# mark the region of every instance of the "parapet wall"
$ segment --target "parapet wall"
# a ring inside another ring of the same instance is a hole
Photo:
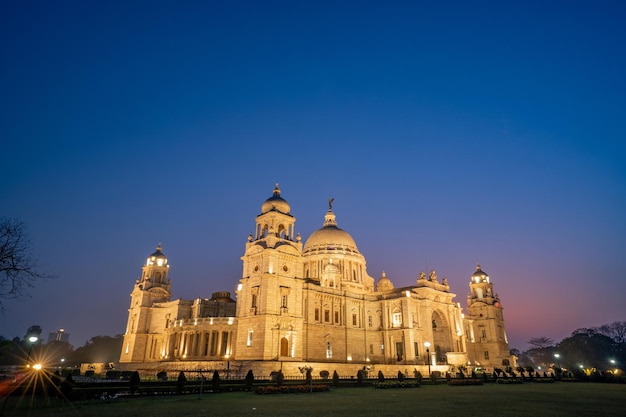
[[[269,378],[271,373],[281,370],[286,378],[296,378],[303,377],[303,371],[305,367],[311,367],[313,378],[319,378],[320,371],[328,371],[331,378],[335,370],[341,378],[356,378],[359,370],[367,370],[369,378],[376,378],[379,371],[386,377],[393,378],[397,377],[398,371],[402,372],[406,377],[413,378],[416,371],[420,372],[425,379],[428,375],[429,367],[425,365],[403,364],[361,364],[353,363],[270,361],[173,361],[171,362],[125,363],[117,365],[116,370],[138,371],[142,377],[150,376],[154,377],[159,372],[164,371],[175,376],[181,371],[188,373],[201,373],[205,375],[211,375],[217,370],[223,379],[243,379],[249,370],[252,370],[256,378]],[[444,374],[450,369],[448,365],[430,366],[430,371],[438,371]]]

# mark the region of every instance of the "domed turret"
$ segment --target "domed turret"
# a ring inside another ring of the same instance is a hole
[[[474,283],[478,283],[482,282],[489,283],[489,276],[485,272],[481,270],[481,268],[479,264],[478,263],[476,267],[476,271],[471,277],[471,281]]]
[[[390,279],[387,277],[385,272],[383,271],[381,277],[378,282],[376,286],[376,291],[380,292],[383,291],[391,290],[395,287],[394,286]]]
[[[162,252],[162,247],[160,243],[157,247],[155,252],[149,256],[146,262],[146,266],[154,265],[161,266],[165,266],[167,263],[167,258]]]
[[[290,214],[290,207],[289,203],[280,196],[281,192],[277,183],[273,191],[273,195],[265,201],[262,205],[261,212],[264,213],[274,210],[284,214]]]
[[[145,264],[142,269],[142,277],[136,281],[136,284],[144,290],[148,290],[155,287],[164,289],[167,293],[166,296],[169,300],[170,282],[168,276],[170,266],[168,263],[167,257],[163,254],[161,245],[160,243],[157,247],[155,252],[148,257]]]

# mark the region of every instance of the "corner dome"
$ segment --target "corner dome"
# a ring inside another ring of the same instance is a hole
[[[280,196],[281,192],[277,183],[273,191],[273,195],[265,201],[262,205],[261,212],[264,213],[275,210],[284,214],[290,214],[290,207],[289,203]]]
[[[162,248],[161,244],[159,244],[156,249],[156,251],[152,254],[150,255],[151,259],[152,257],[157,258],[166,258],[166,257],[162,252]]]
[[[155,263],[159,266],[161,266],[167,264],[167,257],[163,254],[161,245],[160,243],[157,247],[155,252],[148,257],[146,265],[154,265]]]
[[[489,278],[488,274],[481,270],[481,266],[477,263],[476,270],[476,271],[471,277],[472,282],[478,283],[481,282],[489,282]]]
[[[332,210],[332,198],[329,202],[329,209],[325,216],[324,226],[311,234],[305,243],[303,250],[303,254],[315,252],[333,252],[337,251],[344,252],[351,252],[356,254],[360,254],[356,244],[350,234],[337,226],[335,215]]]
[[[376,286],[376,291],[380,292],[383,291],[391,290],[395,287],[394,286],[390,279],[387,277],[385,272],[383,271],[381,277],[378,282]]]

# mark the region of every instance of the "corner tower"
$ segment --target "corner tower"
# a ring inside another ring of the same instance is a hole
[[[302,245],[300,235],[294,235],[296,218],[290,213],[290,205],[281,196],[281,191],[277,183],[272,194],[262,205],[260,214],[256,216],[256,226],[254,235],[250,234],[242,257],[243,265],[242,277],[237,289],[237,308],[238,326],[236,350],[236,360],[282,360],[297,359],[302,356],[302,347],[299,339],[302,332],[302,288],[303,282],[301,257]]]
[[[142,268],[142,276],[136,280],[133,290],[130,294],[131,298],[127,326],[124,338],[120,362],[132,362],[144,360],[149,329],[151,310],[154,303],[170,301],[171,295],[171,282],[168,276],[169,268],[167,258],[162,252],[160,243],[155,252],[148,257],[145,264]]]
[[[501,303],[498,295],[494,292],[493,285],[488,274],[481,270],[481,266],[477,264],[475,273],[471,275],[470,288],[467,301],[468,311],[468,323],[471,328],[466,333],[470,339],[468,348],[473,349],[470,355],[477,365],[498,367],[505,366],[514,366],[512,362],[505,330]]]

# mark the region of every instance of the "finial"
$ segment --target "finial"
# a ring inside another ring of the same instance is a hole
[[[156,249],[159,253],[160,252],[162,251],[162,247],[161,242],[159,242]]]
[[[480,264],[477,263],[476,268],[477,271],[481,270],[481,268]]]
[[[275,189],[274,187],[273,194],[276,195],[280,195],[279,183],[277,181],[275,184]]]
[[[332,205],[334,201],[334,198],[330,198],[328,199],[329,211],[332,211]]]

